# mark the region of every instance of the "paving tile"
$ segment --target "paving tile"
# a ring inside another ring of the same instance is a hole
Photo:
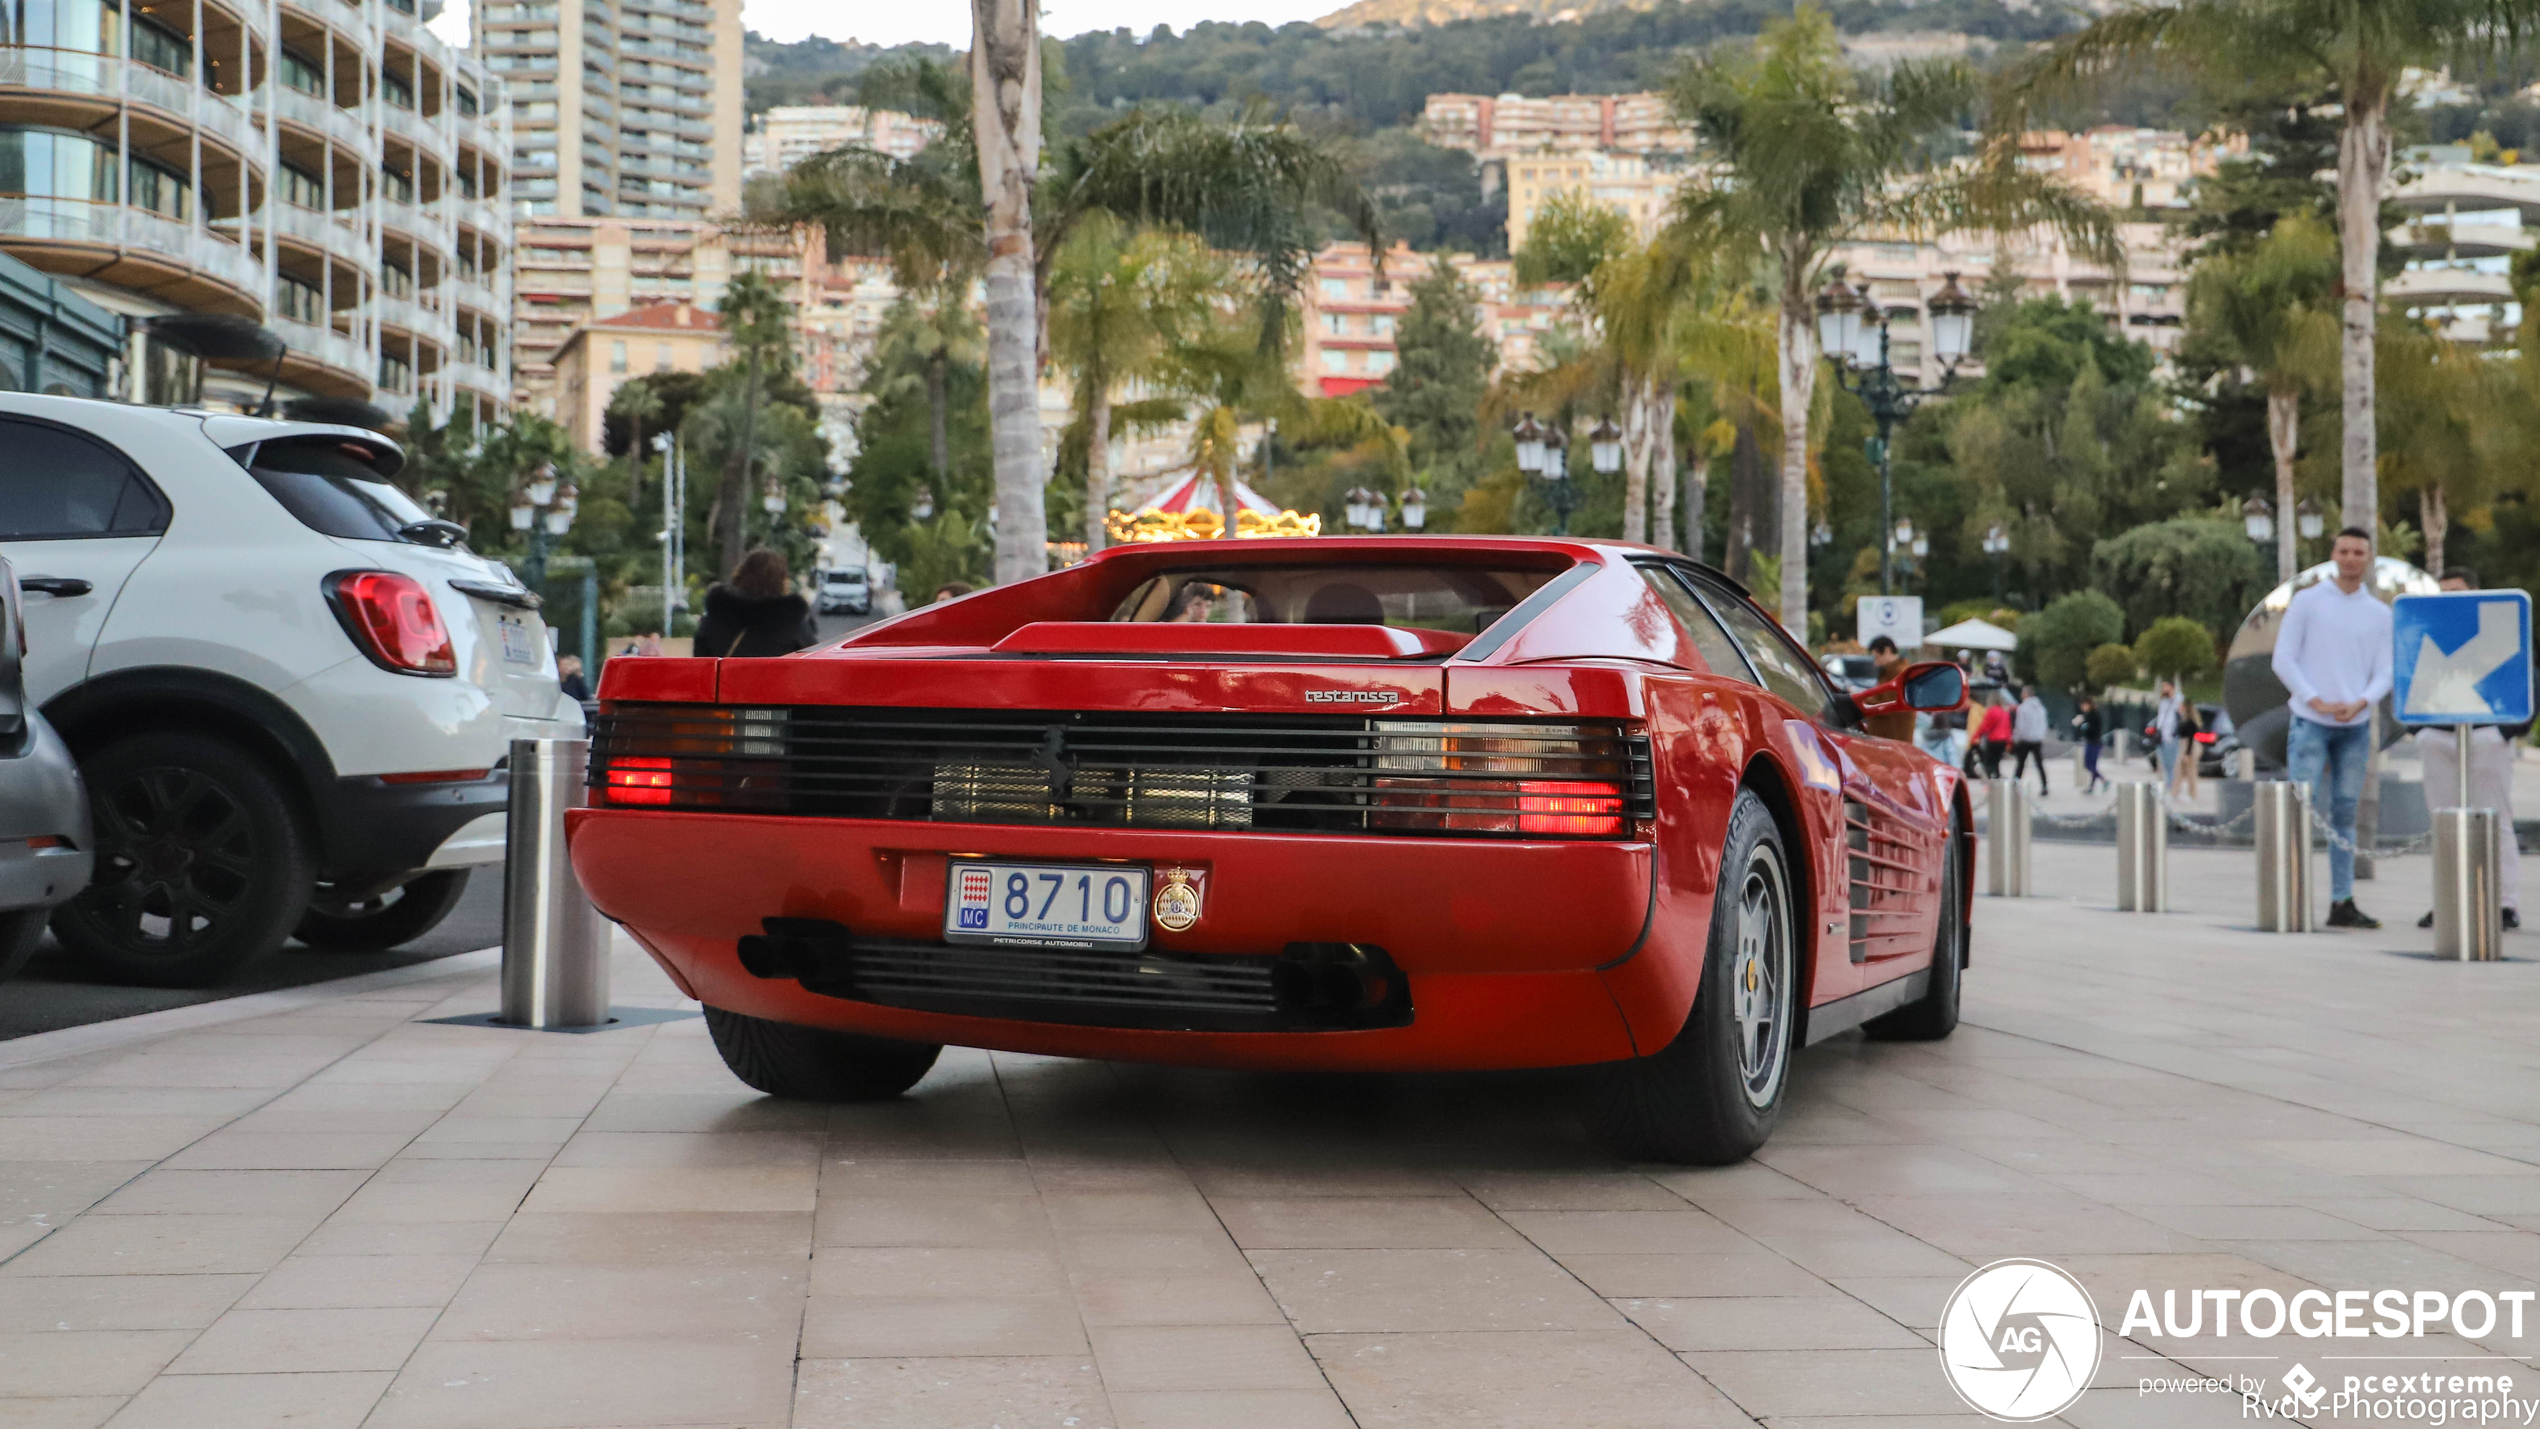
[[[1235,1242],[1246,1250],[1304,1248],[1486,1248],[1523,1246],[1523,1239],[1504,1221],[1470,1198],[1455,1197],[1367,1198],[1305,1197],[1264,1198],[1216,1197],[1211,1201]]]
[[[1913,1332],[1858,1300],[1842,1295],[1804,1297],[1635,1299],[1617,1301],[1614,1306],[1668,1349],[1679,1351],[1748,1350],[1858,1350],[1916,1348],[1923,1343]]]
[[[22,1398],[0,1399],[0,1429],[97,1429],[126,1404],[126,1397],[118,1395],[103,1396]]]
[[[653,1339],[584,1340],[556,1339],[533,1341],[429,1341],[417,1350],[366,1423],[369,1429],[561,1429],[565,1426],[645,1426],[778,1423],[786,1417],[793,1357],[791,1340],[754,1344]]]
[[[1160,1192],[1042,1193],[1041,1202],[1053,1227],[1062,1232],[1088,1230],[1122,1230],[1145,1231],[1182,1229],[1211,1230],[1221,1224],[1210,1202],[1191,1190]]]
[[[1111,1429],[1115,1424],[1100,1377],[1082,1356],[1027,1358],[984,1356],[974,1358],[803,1360],[799,1367],[791,1422],[795,1429],[873,1429],[877,1426],[995,1426],[999,1429]]]
[[[309,1170],[275,1171],[157,1169],[136,1178],[94,1207],[91,1215],[206,1213],[326,1216],[357,1191],[370,1173],[362,1170]]]
[[[1458,1180],[1474,1198],[1493,1211],[1664,1211],[1684,1209],[1685,1200],[1646,1176],[1625,1172],[1475,1172],[1459,1174]]]
[[[1115,1392],[1111,1397],[1121,1429],[1354,1429],[1348,1413],[1330,1389],[1313,1390],[1247,1390],[1176,1392]]]
[[[612,1212],[548,1214],[525,1212],[512,1218],[484,1256],[490,1261],[693,1262],[715,1263],[755,1259],[807,1260],[812,1246],[813,1218],[809,1213],[739,1212],[729,1214]]]
[[[988,1248],[1034,1247],[1049,1244],[1051,1233],[1043,1208],[1032,1198],[1009,1196],[851,1196],[822,1196],[815,1230],[818,1245],[937,1246]]]
[[[1053,1249],[1029,1249],[925,1247],[831,1247],[819,1248],[811,1263],[810,1290],[814,1296],[962,1296],[1053,1294],[1068,1290],[1067,1276]]]
[[[173,1274],[263,1271],[274,1265],[315,1227],[316,1217],[173,1213],[157,1215],[81,1217],[0,1267],[0,1278],[24,1275]]]
[[[171,1169],[308,1170],[339,1169],[367,1170],[381,1166],[403,1149],[412,1137],[399,1132],[310,1132],[251,1130],[233,1126],[214,1133],[184,1148],[166,1163]]]
[[[490,1263],[475,1268],[432,1330],[434,1341],[682,1337],[697,1340],[790,1338],[799,1322],[808,1276],[800,1263],[759,1261],[728,1264],[651,1266],[533,1263]]]
[[[1238,1260],[1232,1270],[1147,1273],[1079,1273],[1072,1286],[1081,1318],[1089,1326],[1286,1325],[1285,1316],[1255,1274]]]
[[[671,1167],[808,1166],[818,1164],[822,1154],[819,1135],[808,1132],[618,1132],[585,1130],[574,1135],[554,1158],[556,1167]],[[544,1126],[553,1123],[541,1120],[533,1124]]]
[[[156,1161],[180,1152],[191,1143],[218,1130],[229,1119],[221,1115],[139,1115],[104,1117],[81,1115],[0,1117],[0,1163],[35,1161]]]
[[[2384,1238],[2382,1233],[2317,1210],[2292,1205],[2191,1205],[2159,1204],[2137,1206],[2133,1212],[2143,1219],[2198,1238],[2208,1240],[2268,1239],[2375,1240]]]
[[[1596,1294],[1608,1297],[1656,1297],[1822,1295],[1831,1288],[1824,1280],[1776,1254],[1759,1250],[1716,1254],[1563,1253],[1554,1258]]]
[[[1953,1414],[1966,1407],[1948,1386],[1930,1348],[1882,1350],[1788,1350],[1697,1352],[1685,1354],[1683,1360],[1749,1415],[1769,1421],[1786,1416],[1845,1415]]]
[[[387,1373],[289,1373],[166,1375],[154,1381],[108,1422],[115,1429],[266,1429],[285,1425],[292,1429],[353,1429],[362,1424],[393,1377]]]
[[[1251,1272],[1241,1253],[1223,1230],[1178,1232],[1080,1231],[1057,1238],[1062,1259],[1079,1275],[1138,1275],[1234,1272],[1249,1276]]]
[[[1607,1330],[1619,1328],[1616,1312],[1563,1268],[1536,1250],[1413,1250],[1251,1251],[1250,1258],[1287,1319],[1303,1334],[1396,1331]]]
[[[925,1358],[963,1356],[1082,1356],[1088,1345],[1071,1296],[1061,1294],[960,1297],[812,1297],[803,1307],[800,1354],[807,1359],[882,1358]]]
[[[1111,1326],[1092,1329],[1093,1351],[1106,1387],[1115,1391],[1181,1391],[1245,1389],[1306,1389],[1322,1387],[1323,1380],[1313,1358],[1286,1326]]]
[[[1314,1336],[1307,1343],[1361,1429],[1419,1429],[1439,1425],[1594,1425],[1604,1429],[1723,1429],[1751,1422],[1714,1388],[1635,1329],[1615,1331]]]
[[[474,1221],[411,1221],[407,1222],[331,1221],[322,1225],[294,1250],[296,1255],[321,1256],[410,1255],[456,1255],[474,1257],[484,1254],[508,1223],[499,1219]]]
[[[1019,1160],[901,1160],[831,1156],[822,1167],[820,1191],[825,1196],[1031,1196],[1044,1189],[1036,1181],[1033,1167]]]
[[[1857,1199],[1867,1196],[2038,1191],[2055,1189],[2050,1184],[1946,1144],[1896,1144],[1865,1147],[1781,1146],[1768,1144],[1756,1159],[1807,1185],[1840,1198]]]
[[[1584,1253],[1734,1253],[1755,1251],[1755,1242],[1700,1210],[1680,1209],[1671,1211],[1512,1211],[1505,1214],[1505,1222],[1543,1250],[1556,1255]]]
[[[448,1303],[478,1263],[473,1255],[295,1255],[276,1266],[240,1302],[243,1309],[316,1310],[442,1306]]]
[[[75,1330],[198,1330],[209,1325],[259,1281],[254,1274],[198,1274],[190,1275],[115,1275],[13,1278],[0,1291],[0,1332]]]
[[[435,1307],[412,1308],[231,1310],[202,1333],[169,1368],[170,1375],[281,1374],[300,1372],[393,1371],[401,1366],[440,1312]]]
[[[181,1330],[57,1330],[34,1333],[0,1333],[0,1399],[15,1397],[76,1397],[135,1393],[184,1349],[194,1333]]]

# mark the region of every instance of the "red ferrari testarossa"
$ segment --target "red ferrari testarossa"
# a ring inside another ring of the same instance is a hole
[[[587,808],[568,816],[573,862],[588,893],[704,1005],[717,1047],[742,1081],[778,1096],[836,1099],[894,1096],[922,1079],[942,1044],[1201,1066],[1382,1071],[1605,1065],[1587,1116],[1619,1152],[1655,1160],[1732,1161],[1762,1144],[1777,1120],[1795,1048],[1854,1026],[1897,1038],[1941,1038],[1956,1025],[1974,837],[1959,773],[1907,744],[1864,733],[1864,713],[1959,708],[1963,674],[1936,663],[1848,696],[1732,581],[1682,557],[1614,542],[1521,538],[1327,538],[1191,542],[1113,548],[1075,567],[884,620],[833,645],[778,659],[616,659],[605,668]]]

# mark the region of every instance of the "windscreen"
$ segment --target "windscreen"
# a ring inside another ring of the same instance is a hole
[[[1319,564],[1198,566],[1157,574],[1132,592],[1112,615],[1114,621],[1294,624],[1372,624],[1476,636],[1558,574],[1556,570],[1453,564]]]
[[[399,541],[404,526],[431,518],[415,501],[374,469],[359,448],[333,439],[269,441],[233,450],[255,479],[301,523],[323,534],[348,539]]]

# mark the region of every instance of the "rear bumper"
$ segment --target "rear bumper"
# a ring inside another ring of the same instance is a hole
[[[579,809],[566,816],[574,864],[593,901],[637,937],[692,996],[716,1007],[786,1022],[914,1039],[1058,1055],[1234,1067],[1386,1070],[1536,1067],[1611,1061],[1634,1054],[1624,1015],[1598,970],[1638,948],[1651,911],[1647,844],[1320,837],[841,820]],[[1409,984],[1409,1025],[1346,1031],[1198,1031],[1135,1029],[917,1011],[810,992],[793,979],[756,977],[742,967],[738,944],[771,917],[834,922],[865,938],[932,941],[942,935],[946,859],[951,854],[1066,860],[1120,860],[1194,869],[1203,875],[1203,915],[1184,933],[1153,929],[1151,947],[1170,955],[1273,954],[1296,942],[1381,946]]]

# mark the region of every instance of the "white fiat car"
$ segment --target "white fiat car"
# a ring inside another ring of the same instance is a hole
[[[391,482],[404,457],[394,442],[362,429],[0,392],[0,545],[26,590],[26,690],[77,756],[95,810],[96,869],[89,887],[52,917],[62,944],[120,979],[170,986],[212,983],[297,936],[316,947],[377,948],[411,940],[447,916],[474,868],[501,860],[509,741],[583,734],[580,706],[563,697],[538,600],[501,565],[466,551],[460,527],[434,519]]]

